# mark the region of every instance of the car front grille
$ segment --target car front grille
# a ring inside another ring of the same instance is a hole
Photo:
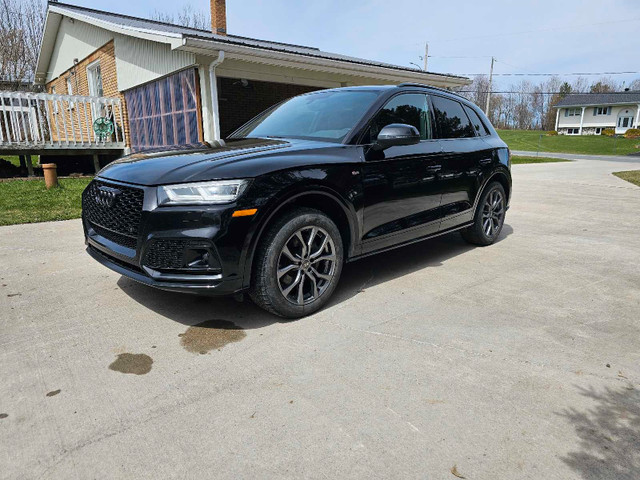
[[[120,245],[130,248],[135,249],[137,244],[139,226],[143,207],[144,193],[142,189],[117,185],[95,179],[84,192],[82,198],[83,215],[89,226],[95,230],[97,234]]]
[[[144,265],[154,269],[178,269],[184,266],[183,254],[189,243],[184,240],[178,240],[168,239],[166,240],[155,240],[151,242],[145,254]]]

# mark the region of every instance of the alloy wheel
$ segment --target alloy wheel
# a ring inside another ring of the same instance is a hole
[[[483,231],[487,237],[492,237],[499,231],[503,221],[505,213],[504,195],[497,189],[491,191],[487,197],[483,206],[482,217],[482,225]]]
[[[336,269],[336,252],[333,240],[326,230],[316,226],[305,226],[294,233],[285,243],[278,258],[277,273],[277,282],[283,296],[290,302],[296,305],[304,305],[312,302],[322,295],[332,282]]]

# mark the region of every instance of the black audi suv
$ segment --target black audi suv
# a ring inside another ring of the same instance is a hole
[[[213,295],[247,293],[256,304],[277,315],[294,318],[313,313],[325,305],[336,288],[344,263],[458,229],[466,240],[477,245],[491,245],[501,233],[511,193],[510,152],[481,111],[474,104],[450,92],[413,83],[395,86],[350,87],[318,91],[291,98],[260,114],[218,144],[178,151],[149,152],[127,156],[105,167],[83,193],[83,222],[88,253],[103,265],[144,284],[166,290]]]

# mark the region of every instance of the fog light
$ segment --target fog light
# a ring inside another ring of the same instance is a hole
[[[185,250],[184,257],[185,266],[189,268],[198,269],[218,269],[220,266],[216,258],[206,249],[195,248]]]

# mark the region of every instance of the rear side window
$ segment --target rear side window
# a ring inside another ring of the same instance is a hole
[[[440,137],[444,139],[450,139],[474,137],[475,135],[474,129],[471,124],[460,103],[456,101],[437,96],[432,96],[435,118],[440,130]]]
[[[420,133],[421,140],[432,139],[431,126],[426,94],[401,94],[392,98],[375,117],[369,130],[370,139],[368,143],[374,142],[382,128],[389,124],[398,123],[406,124],[414,126]]]
[[[472,109],[464,105],[464,109],[477,133],[481,136],[485,136],[489,135],[489,132],[477,113]]]

